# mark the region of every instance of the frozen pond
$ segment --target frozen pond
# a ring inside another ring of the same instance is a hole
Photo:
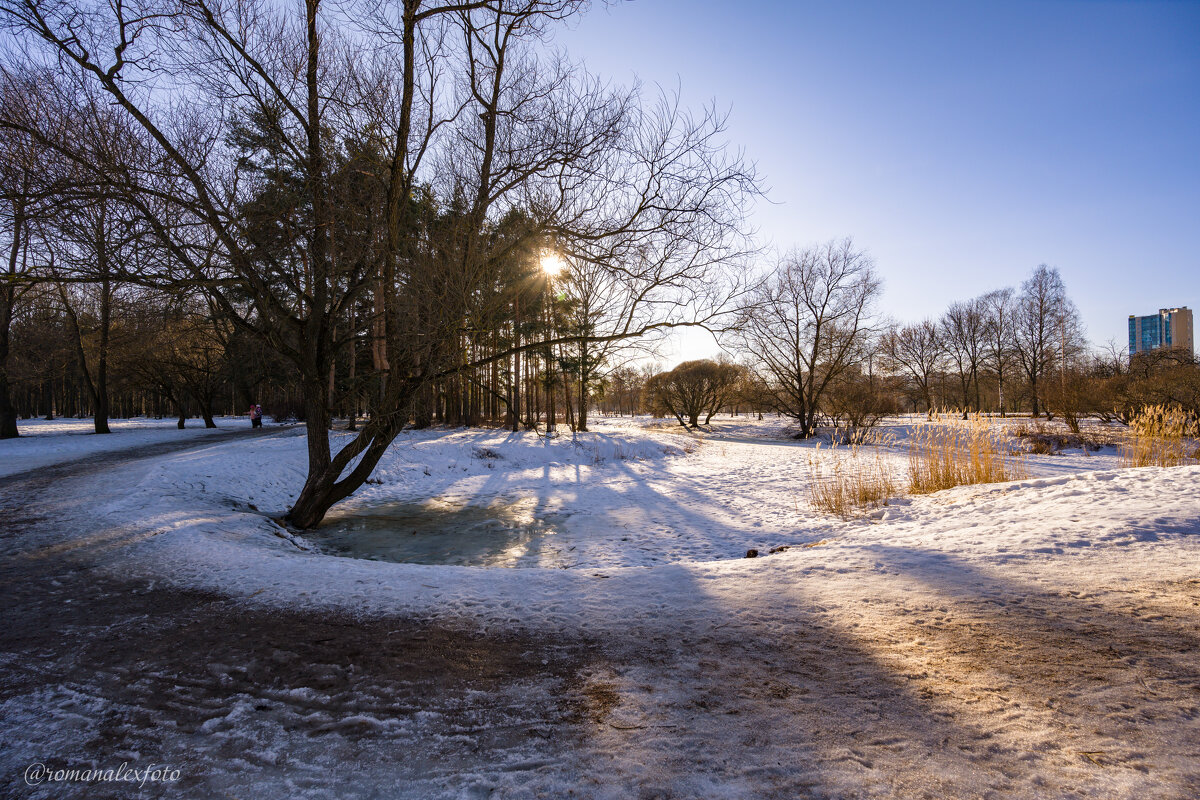
[[[301,535],[321,552],[330,555],[371,560],[420,564],[518,568],[574,566],[574,547],[564,545],[558,535],[568,512],[539,510],[535,500],[529,500],[489,505],[456,505],[442,501],[379,505],[339,515],[332,515],[320,526]]]

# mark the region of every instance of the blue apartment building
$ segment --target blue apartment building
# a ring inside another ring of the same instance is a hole
[[[1157,314],[1142,316],[1130,315],[1128,320],[1129,340],[1129,355],[1159,349],[1185,349],[1190,357],[1193,353],[1193,322],[1192,311],[1185,306],[1176,308],[1160,309]]]

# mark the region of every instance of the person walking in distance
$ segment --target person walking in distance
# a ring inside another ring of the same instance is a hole
[[[252,428],[260,428],[262,425],[262,417],[263,411],[261,405],[255,404],[250,407],[249,415],[252,424]]]

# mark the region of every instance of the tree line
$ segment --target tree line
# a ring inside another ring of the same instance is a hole
[[[722,341],[739,364],[708,360],[689,362],[661,375],[625,375],[623,382],[641,390],[640,410],[674,416],[685,428],[707,423],[717,410],[772,411],[793,420],[799,436],[806,438],[825,425],[846,436],[857,435],[888,414],[955,409],[964,413],[1026,413],[1061,418],[1077,433],[1083,416],[1127,423],[1138,410],[1154,404],[1178,407],[1200,420],[1200,366],[1192,353],[1180,348],[1137,353],[1132,359],[1112,344],[1104,351],[1090,347],[1079,314],[1057,269],[1040,264],[1019,287],[1006,287],[951,304],[941,316],[904,324],[889,321],[877,309],[883,286],[868,254],[846,239],[786,252],[755,287]]]

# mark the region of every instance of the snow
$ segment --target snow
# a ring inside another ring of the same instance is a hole
[[[1121,470],[1114,455],[1030,457],[1030,479],[1003,484],[959,488],[924,497],[898,498],[868,519],[843,520],[816,513],[808,506],[806,485],[813,443],[769,438],[746,440],[744,430],[706,437],[600,422],[601,433],[567,435],[548,443],[536,434],[473,430],[408,432],[401,436],[364,487],[330,516],[346,517],[386,502],[435,500],[451,507],[531,500],[538,514],[562,514],[553,551],[535,550],[518,565],[533,568],[543,559],[553,568],[513,570],[368,562],[301,550],[273,519],[283,516],[303,478],[304,446],[298,437],[238,442],[159,461],[142,482],[105,510],[115,519],[141,518],[160,532],[139,552],[152,572],[192,586],[235,594],[255,593],[255,602],[334,606],[357,614],[460,615],[482,626],[516,624],[600,632],[608,627],[647,624],[669,614],[675,625],[681,599],[732,592],[730,603],[716,603],[715,615],[757,613],[778,621],[778,613],[732,600],[745,595],[750,580],[774,586],[836,574],[884,572],[911,561],[940,563],[932,553],[946,552],[972,563],[1063,561],[1085,552],[1091,569],[1129,558],[1130,548],[1192,532],[1200,506],[1193,495],[1199,468]],[[908,452],[899,446],[883,454],[899,468]],[[757,562],[742,558],[751,547],[764,554],[785,549]],[[685,609],[687,617],[704,613],[701,606]],[[561,553],[571,552],[569,569],[562,564]]]
[[[390,563],[322,555],[273,521],[286,510],[303,478],[305,448],[298,435],[236,441],[153,460],[100,513],[103,522],[93,534],[42,544],[88,554],[113,573],[225,597],[249,614],[338,614],[360,622],[395,620],[462,630],[467,637],[522,636],[531,642],[586,642],[590,660],[567,678],[515,679],[475,698],[431,699],[424,711],[397,711],[373,694],[283,686],[272,696],[246,694],[212,713],[196,731],[233,787],[278,763],[289,763],[288,778],[257,796],[324,797],[338,794],[313,773],[334,739],[311,743],[295,730],[354,742],[361,769],[349,793],[420,797],[531,796],[650,797],[1188,796],[1200,788],[1200,736],[1196,690],[1200,467],[1121,469],[1113,450],[1029,457],[1027,479],[894,500],[871,517],[843,520],[815,513],[807,504],[808,461],[816,444],[788,439],[782,421],[717,420],[712,431],[696,435],[646,420],[599,420],[594,433],[553,439],[484,429],[402,433],[367,484],[335,512],[344,516],[394,502],[479,506],[519,502],[563,518],[553,546],[516,554],[516,569]],[[539,729],[561,691],[583,702],[583,722],[553,721],[546,741],[495,731]],[[895,443],[880,454],[899,469],[908,456],[902,440],[917,420],[889,422]],[[213,680],[240,688],[244,666],[215,660],[207,665]],[[457,727],[454,704],[499,710],[475,727]],[[414,751],[399,783],[388,752]],[[352,684],[352,666],[329,668],[329,685]],[[59,697],[60,714],[88,713],[86,702]],[[4,708],[13,715],[47,698],[25,698]],[[81,727],[63,716],[59,731]]]
[[[0,441],[0,476],[11,475],[104,453],[120,452],[151,444],[177,441],[184,437],[198,439],[217,433],[243,427],[249,429],[248,418],[220,417],[214,419],[217,429],[205,429],[202,420],[188,420],[185,430],[178,430],[176,418],[155,419],[151,418],[110,419],[110,434],[95,435],[93,420],[69,418],[20,420],[18,424],[19,438]]]

